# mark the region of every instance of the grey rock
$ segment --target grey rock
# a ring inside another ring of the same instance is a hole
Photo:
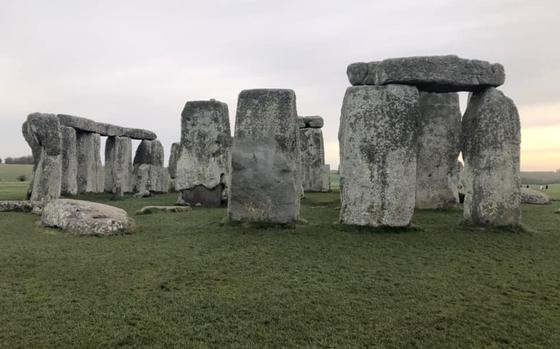
[[[298,117],[298,122],[299,128],[322,128],[324,125],[324,121],[322,117],[318,116],[300,116],[302,117]]]
[[[420,92],[420,117],[418,121],[418,148],[416,177],[416,209],[447,209],[455,207],[459,201],[456,177],[457,173],[457,164],[461,143],[461,113],[459,103],[459,97],[457,93],[436,93]]]
[[[330,175],[331,171],[330,169],[330,165],[327,164],[323,166],[322,177],[322,192],[330,192],[331,190]]]
[[[419,104],[419,91],[414,87],[399,85],[365,86],[349,87],[346,91],[342,108],[339,135],[341,162],[339,169],[341,178],[341,203],[340,220],[342,224],[377,227],[382,226],[401,227],[408,226],[413,215],[415,202],[417,129],[416,122],[420,115]]]
[[[208,207],[221,207],[224,201],[223,198],[223,192],[226,185],[220,184],[211,189],[206,188],[202,185],[199,185],[191,189],[185,189],[180,192],[178,199],[177,204],[185,206],[194,205],[195,203],[199,203],[203,206]]]
[[[317,128],[299,128],[299,135],[301,170],[301,179],[304,192],[321,192],[323,188],[324,156],[324,148],[322,130]]]
[[[445,56],[424,56],[386,59],[380,62],[371,62],[368,66],[368,71],[364,75],[365,63],[353,63],[346,69],[351,85],[376,85],[399,84],[413,85],[424,91],[438,92],[478,91],[488,87],[494,87],[502,85],[505,80],[505,73],[502,65],[479,60],[472,60],[460,58],[454,55]]]
[[[174,180],[177,174],[177,162],[179,158],[180,152],[180,143],[177,142],[172,144],[170,154],[168,166],[168,170],[171,178]]]
[[[162,145],[159,140],[143,140],[139,145],[136,151],[133,164],[135,165],[146,164],[162,167],[164,166],[164,150]]]
[[[35,213],[33,214],[41,213],[45,202],[37,201],[26,201],[28,200],[22,201],[8,200],[6,201],[0,201],[0,212],[18,212]]]
[[[142,140],[153,140],[157,138],[156,134],[152,131],[140,129],[122,127],[104,123],[100,123],[93,120],[81,117],[63,114],[57,114],[58,117],[62,125],[74,128],[80,131],[85,132],[97,133],[104,136],[114,137],[116,136],[125,137]]]
[[[512,100],[495,88],[490,88],[472,95],[462,122],[464,171],[465,192],[464,217],[467,222],[476,225],[513,226],[520,224],[520,176],[519,172],[520,160],[520,124],[518,112]]]
[[[121,197],[126,193],[132,192],[133,186],[132,144],[131,138],[125,137],[108,137],[106,142],[105,151],[105,169],[104,188],[105,192],[109,192]]]
[[[189,212],[193,209],[189,206],[146,206],[136,212],[136,215],[144,215],[158,213],[178,213]]]
[[[62,229],[71,233],[82,235],[110,235],[122,233],[131,233],[134,229],[134,221],[128,217],[127,212],[117,207],[91,202],[78,200],[62,199],[49,201],[44,207],[41,218],[43,225]]]
[[[171,179],[169,175],[169,171],[164,167],[164,152],[162,144],[157,140],[147,141],[149,140],[143,140],[138,147],[134,159],[134,173],[133,177],[134,189],[135,193],[148,191],[156,193],[168,193]]]
[[[31,129],[27,120],[22,124],[22,133],[26,141],[32,150],[32,154],[34,162],[32,171],[32,175],[30,181],[27,191],[27,200],[31,197],[33,186],[33,180],[36,169],[40,159],[42,150],[41,146],[38,141],[35,137]]]
[[[528,204],[546,205],[551,204],[551,200],[549,196],[546,194],[536,190],[528,188],[521,188],[521,203]]]
[[[78,173],[77,177],[78,193],[101,193],[104,189],[104,169],[101,161],[100,146],[100,135],[95,133],[77,131],[76,135],[77,143]]]
[[[62,152],[62,146],[60,128],[60,124],[54,114],[33,113],[33,114],[28,115],[27,120],[29,131],[33,136],[42,149],[48,155],[60,155]]]
[[[76,195],[78,191],[77,179],[78,171],[77,142],[77,138],[75,129],[61,125],[62,147],[62,164],[61,187],[61,195]]]
[[[199,201],[203,206],[212,206],[216,205],[214,188],[224,189],[227,184],[227,178],[229,171],[229,154],[231,147],[231,135],[227,104],[214,100],[208,101],[191,101],[187,102],[182,113],[182,124],[181,141],[176,168],[176,175],[174,181],[176,191],[194,191],[201,194],[207,188],[207,195],[201,195],[197,199],[209,198],[209,202]],[[185,193],[183,200],[187,200],[198,196]],[[220,192],[218,204],[222,200]]]
[[[298,172],[299,164],[298,124],[296,106],[296,97],[294,91],[277,89],[242,90],[238,99],[235,129],[231,160],[231,181],[228,199],[228,217],[231,222],[253,222],[279,224],[294,226],[299,217],[301,182]]]
[[[140,198],[149,197],[151,196],[151,192],[147,190],[143,190],[145,191],[138,192],[133,195],[134,198]]]

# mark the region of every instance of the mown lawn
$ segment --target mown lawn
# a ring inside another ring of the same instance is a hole
[[[25,180],[30,180],[31,178],[32,170],[33,166],[31,165],[4,164],[0,164],[0,187],[6,184],[1,182],[14,182],[19,181],[18,177],[25,176]]]
[[[139,230],[132,235],[101,238],[73,236],[40,227],[36,215],[0,212],[0,348],[103,348],[224,347],[439,348],[557,348],[560,342],[560,215],[552,213],[560,204],[523,207],[524,221],[530,232],[520,233],[460,227],[461,211],[443,212],[432,211],[418,212],[414,218],[415,229],[407,231],[373,231],[342,228],[334,223],[338,214],[338,194],[309,194],[303,201],[302,216],[309,222],[292,230],[243,228],[220,224],[226,209],[196,209],[184,214],[158,214],[135,217]],[[144,205],[174,203],[175,194],[112,202],[108,195],[89,195],[82,198],[122,207],[132,214]],[[12,189],[11,199],[18,196]],[[19,195],[24,197],[25,185]]]

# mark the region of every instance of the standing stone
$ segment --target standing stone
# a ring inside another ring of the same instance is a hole
[[[61,193],[62,159],[62,137],[58,120],[54,114],[47,114],[35,113],[29,115],[27,119],[27,125],[24,135],[27,134],[26,139],[35,153],[39,152],[39,145],[41,150],[34,170],[31,189],[29,195],[30,200],[37,201],[55,199],[59,197]]]
[[[79,193],[101,193],[104,189],[104,185],[103,181],[104,173],[100,155],[100,135],[95,133],[78,131],[76,135],[77,139],[78,169],[78,173],[77,180]]]
[[[151,192],[160,193],[164,193],[168,192],[170,179],[168,170],[164,166],[164,150],[160,140],[143,140],[138,147],[134,159],[134,192],[139,193]]]
[[[104,188],[106,192],[109,192],[121,197],[125,194],[132,191],[132,177],[133,173],[132,158],[132,142],[130,138],[117,136],[107,138],[105,150],[105,175]]]
[[[26,141],[32,150],[32,154],[34,162],[30,182],[27,191],[27,199],[30,199],[32,193],[33,185],[33,180],[35,172],[41,156],[42,148],[35,136],[34,136],[28,121],[26,120],[22,126],[22,133]]]
[[[182,113],[182,127],[181,142],[176,166],[175,189],[181,192],[179,199],[180,204],[200,204],[211,207],[219,207],[222,202],[223,192],[226,187],[226,179],[229,172],[229,164],[228,159],[231,146],[231,135],[227,104],[214,100],[208,101],[195,101],[187,102]]]
[[[177,143],[172,143],[169,160],[168,167],[169,174],[171,178],[171,179],[175,179],[177,174],[177,162],[179,158],[180,147],[180,143],[176,142]]]
[[[434,93],[420,92],[420,117],[418,123],[418,148],[416,190],[416,209],[446,209],[454,207],[458,202],[457,182],[453,179],[457,171],[457,160],[460,152],[461,114],[458,93]]]
[[[323,166],[322,177],[322,192],[330,192],[331,190],[330,177],[331,170],[330,169],[330,165],[327,164]]]
[[[416,88],[402,85],[391,85],[387,86],[357,86],[348,88],[343,101],[339,134],[341,161],[340,167],[341,185],[341,206],[340,219],[342,224],[366,226],[384,226],[401,227],[408,226],[413,215],[415,202],[417,130],[416,123],[420,113],[419,106],[419,93]]]
[[[299,217],[301,182],[298,172],[299,162],[298,126],[295,92],[291,90],[272,89],[243,90],[239,95],[232,152],[231,183],[228,200],[228,216],[231,222],[257,222],[294,226]]]
[[[75,195],[78,193],[77,178],[78,169],[77,146],[76,132],[74,128],[63,126],[61,126],[62,146],[62,168],[61,191],[62,195]]]
[[[319,128],[300,128],[299,133],[301,164],[301,177],[304,191],[309,192],[319,192],[323,190],[324,155],[324,148],[322,130]]]
[[[477,225],[508,226],[518,225],[520,221],[520,122],[517,110],[512,100],[507,97],[500,91],[493,87],[472,95],[462,122],[463,132],[463,147],[465,192],[464,217],[467,222]]]

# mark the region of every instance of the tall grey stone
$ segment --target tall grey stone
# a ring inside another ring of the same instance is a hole
[[[32,150],[32,154],[34,162],[32,171],[32,175],[30,181],[27,191],[27,199],[30,199],[32,193],[33,185],[33,180],[35,172],[41,156],[42,148],[32,131],[28,121],[26,120],[22,126],[22,133],[26,141]]]
[[[161,193],[165,193],[169,191],[170,179],[168,170],[164,166],[164,150],[160,140],[143,140],[138,147],[133,161],[134,169],[133,179],[134,183],[134,192],[139,193],[150,192]]]
[[[446,209],[454,207],[459,201],[457,187],[457,182],[454,177],[457,173],[457,164],[461,143],[461,114],[458,93],[436,93],[420,92],[420,117],[418,121],[418,152],[416,176],[416,209]]]
[[[37,201],[55,199],[59,197],[61,193],[62,159],[62,137],[60,129],[60,123],[54,114],[47,114],[35,113],[29,115],[24,130],[24,135],[30,146],[34,154],[39,153],[39,158],[34,160],[36,162],[33,173],[32,184],[28,194],[30,200]]]
[[[175,178],[177,174],[177,162],[179,158],[180,146],[180,142],[175,142],[177,143],[172,143],[169,160],[168,165],[168,169],[171,179],[175,179]]]
[[[414,210],[415,200],[417,132],[416,123],[420,113],[419,104],[419,91],[414,87],[399,85],[365,86],[348,87],[343,102],[339,133],[340,152],[341,200],[340,220],[342,224],[366,226],[384,226],[401,227],[409,225]]]
[[[253,222],[294,225],[299,218],[301,183],[298,171],[299,165],[298,123],[296,107],[296,97],[294,91],[279,89],[256,89],[241,91],[238,101],[231,160],[231,181],[228,199],[228,216],[231,222]]]
[[[322,131],[320,128],[299,128],[299,138],[301,162],[301,178],[304,191],[311,192],[319,192],[323,190],[324,154],[324,147]]]
[[[331,170],[330,169],[330,165],[327,164],[323,166],[322,177],[322,192],[330,192],[331,190],[330,177]]]
[[[78,173],[77,177],[78,193],[101,193],[104,189],[103,176],[104,178],[104,172],[101,160],[100,149],[100,135],[95,133],[78,131],[76,134],[77,142]]]
[[[132,192],[133,167],[132,164],[132,142],[130,138],[116,136],[107,138],[105,149],[105,169],[104,188],[105,192],[109,192],[121,197],[125,193]]]
[[[514,226],[520,223],[520,126],[519,116],[513,101],[507,97],[500,91],[493,87],[472,95],[462,122],[463,136],[464,179],[465,187],[464,217],[466,221],[476,225],[509,226]]]
[[[360,85],[377,85],[400,84],[413,85],[424,91],[439,92],[478,91],[491,86],[497,87],[503,84],[505,80],[504,67],[500,64],[492,64],[487,61],[463,59],[451,54],[444,56],[424,56],[386,59],[380,62],[360,63],[353,63],[348,66],[347,73],[350,83],[355,86]]]
[[[78,171],[77,142],[77,138],[75,129],[70,127],[61,126],[62,146],[62,166],[61,189],[61,193],[64,195],[76,195],[78,191],[77,179]]]
[[[178,201],[182,204],[200,204],[213,207],[220,206],[222,201],[223,191],[226,187],[229,170],[229,154],[231,146],[231,134],[227,104],[214,100],[208,101],[191,101],[187,102],[182,113],[182,123],[181,142],[176,167],[176,175],[174,180],[175,190],[182,192]]]

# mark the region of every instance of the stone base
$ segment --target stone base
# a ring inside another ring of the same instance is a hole
[[[181,191],[178,199],[178,203],[182,205],[189,205],[193,206],[199,204],[205,207],[222,207],[225,203],[222,197],[222,193],[225,185],[221,184],[211,189],[209,189],[201,185],[195,187],[191,189],[186,189]]]

